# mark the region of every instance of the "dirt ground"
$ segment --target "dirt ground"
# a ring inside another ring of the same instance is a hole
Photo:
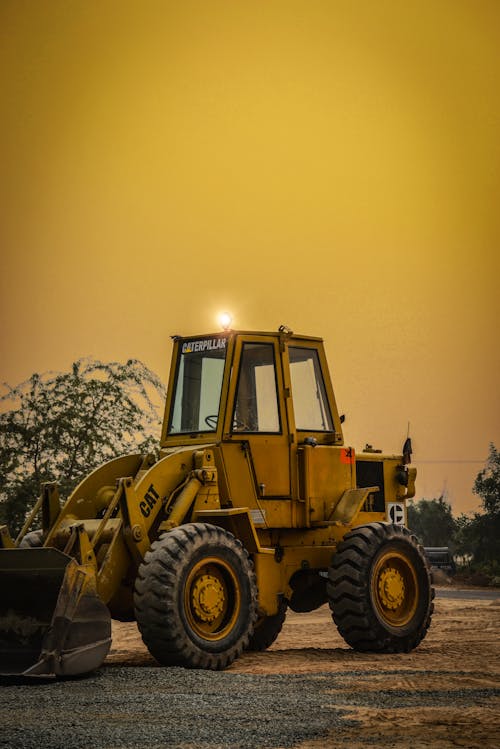
[[[356,653],[347,647],[334,626],[327,606],[309,614],[289,613],[280,636],[270,649],[263,653],[246,653],[227,670],[240,674],[346,674],[341,689],[332,690],[332,700],[352,718],[352,725],[342,730],[342,734],[332,730],[328,737],[300,744],[301,749],[348,746],[353,749],[369,746],[411,749],[431,745],[437,749],[459,746],[471,749],[500,748],[500,599],[492,600],[449,599],[437,596],[433,623],[425,640],[414,653],[393,656]],[[154,661],[143,644],[134,624],[113,622],[113,646],[106,663],[116,666],[154,665]]]

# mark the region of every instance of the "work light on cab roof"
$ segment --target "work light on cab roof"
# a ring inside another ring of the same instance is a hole
[[[227,312],[223,312],[218,315],[218,321],[220,325],[224,331],[228,331],[232,324],[233,320],[232,315]]]

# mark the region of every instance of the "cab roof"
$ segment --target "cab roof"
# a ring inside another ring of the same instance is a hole
[[[323,338],[319,337],[295,333],[289,329],[273,331],[241,330],[230,329],[226,330],[204,333],[200,333],[188,335],[175,335],[171,336],[174,341],[181,340],[193,340],[202,338],[222,336],[232,337],[243,336],[267,336],[275,338],[282,337],[286,339],[297,340],[307,340],[317,342],[323,342]]]

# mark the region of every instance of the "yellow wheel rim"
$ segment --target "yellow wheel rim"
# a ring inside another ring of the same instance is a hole
[[[379,557],[373,569],[371,585],[372,598],[377,614],[382,621],[394,627],[403,627],[411,621],[416,612],[419,595],[419,590],[416,571],[411,561],[406,555],[394,550],[388,550]]]
[[[238,618],[241,606],[241,593],[238,579],[231,565],[221,559],[214,557],[210,557],[202,560],[194,565],[189,573],[184,590],[184,608],[187,620],[194,633],[205,640],[217,641],[222,639],[229,634]]]

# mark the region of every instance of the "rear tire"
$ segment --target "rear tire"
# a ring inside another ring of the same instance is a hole
[[[257,620],[254,631],[252,635],[247,649],[250,651],[264,651],[274,643],[281,631],[286,617],[286,613],[288,606],[286,599],[280,599],[279,609],[276,615],[263,617]]]
[[[178,665],[194,668],[223,669],[235,660],[248,645],[257,617],[257,587],[252,562],[239,540],[222,528],[202,523],[193,523],[181,526],[161,536],[151,547],[139,569],[135,587],[134,603],[137,622],[143,639],[151,654],[163,665]]]
[[[415,537],[405,527],[381,523],[373,523],[358,527],[346,535],[339,546],[329,571],[328,592],[329,602],[335,623],[346,642],[356,650],[393,653],[412,651],[426,635],[432,618],[434,593],[430,570],[423,548]]]

